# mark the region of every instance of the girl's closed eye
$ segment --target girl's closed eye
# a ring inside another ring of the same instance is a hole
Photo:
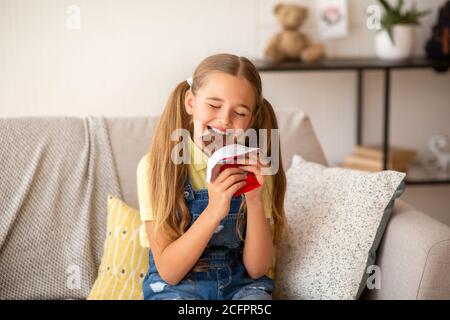
[[[242,117],[248,116],[250,115],[249,111],[245,108],[239,107],[234,110],[235,114]]]
[[[238,112],[236,110],[235,114],[239,116],[244,117],[248,115],[246,113]],[[222,107],[220,106],[213,105],[208,103],[209,106],[215,109],[218,109]]]

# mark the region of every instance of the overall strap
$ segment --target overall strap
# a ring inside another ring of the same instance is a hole
[[[190,182],[190,180],[188,174],[185,181],[184,190],[184,196],[186,200],[187,201],[191,201],[195,199],[194,194],[194,190],[193,192],[192,186]]]

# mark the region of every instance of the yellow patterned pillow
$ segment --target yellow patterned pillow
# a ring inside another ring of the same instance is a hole
[[[140,215],[138,211],[130,207],[124,202],[117,197],[109,196],[108,201],[107,230],[107,236],[105,242],[103,255],[99,269],[98,276],[90,293],[87,300],[136,300],[143,299],[142,287],[142,283],[148,269],[149,258],[148,257],[148,249],[141,247],[139,240]]]

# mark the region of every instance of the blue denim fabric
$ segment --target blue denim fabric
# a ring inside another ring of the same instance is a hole
[[[190,271],[176,286],[170,285],[161,278],[156,268],[152,254],[149,249],[149,269],[143,281],[144,300],[168,300],[173,299],[180,300],[230,300],[234,299],[265,300],[273,299],[271,295],[274,289],[273,280],[266,276],[255,280],[249,277],[246,271],[242,260],[243,248],[243,241],[238,237],[236,226],[239,213],[242,197],[232,197],[229,213],[222,221],[211,238],[200,259],[206,260],[209,266],[207,271],[201,272]],[[191,223],[192,225],[208,205],[208,193],[206,189],[194,191],[188,178],[185,184],[184,195],[192,218]],[[245,238],[245,229],[242,225],[241,233]]]

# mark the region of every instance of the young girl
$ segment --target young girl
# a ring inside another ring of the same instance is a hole
[[[278,170],[273,176],[263,175],[261,161],[246,161],[238,168],[228,168],[217,174],[210,184],[206,182],[207,161],[213,151],[203,139],[207,134],[252,129],[277,129],[277,122],[272,106],[263,98],[261,80],[256,68],[248,59],[228,54],[218,54],[207,58],[197,67],[191,80],[180,82],[171,95],[154,133],[149,153],[143,157],[138,166],[138,191],[142,224],[141,231],[141,244],[149,249],[149,269],[143,281],[144,299],[206,299],[210,300],[233,299],[271,299],[273,290],[275,245],[279,239],[285,222],[284,208],[283,204],[286,186],[286,180],[281,160],[281,150],[275,155],[271,154],[272,141],[270,133],[265,136],[266,141],[257,141],[267,145],[267,157],[278,157]],[[189,133],[189,153],[193,163],[176,164],[172,159],[173,151],[179,140],[173,141],[172,133],[178,129],[186,129]],[[233,195],[245,185],[245,172],[252,172],[261,186],[240,196]]]

